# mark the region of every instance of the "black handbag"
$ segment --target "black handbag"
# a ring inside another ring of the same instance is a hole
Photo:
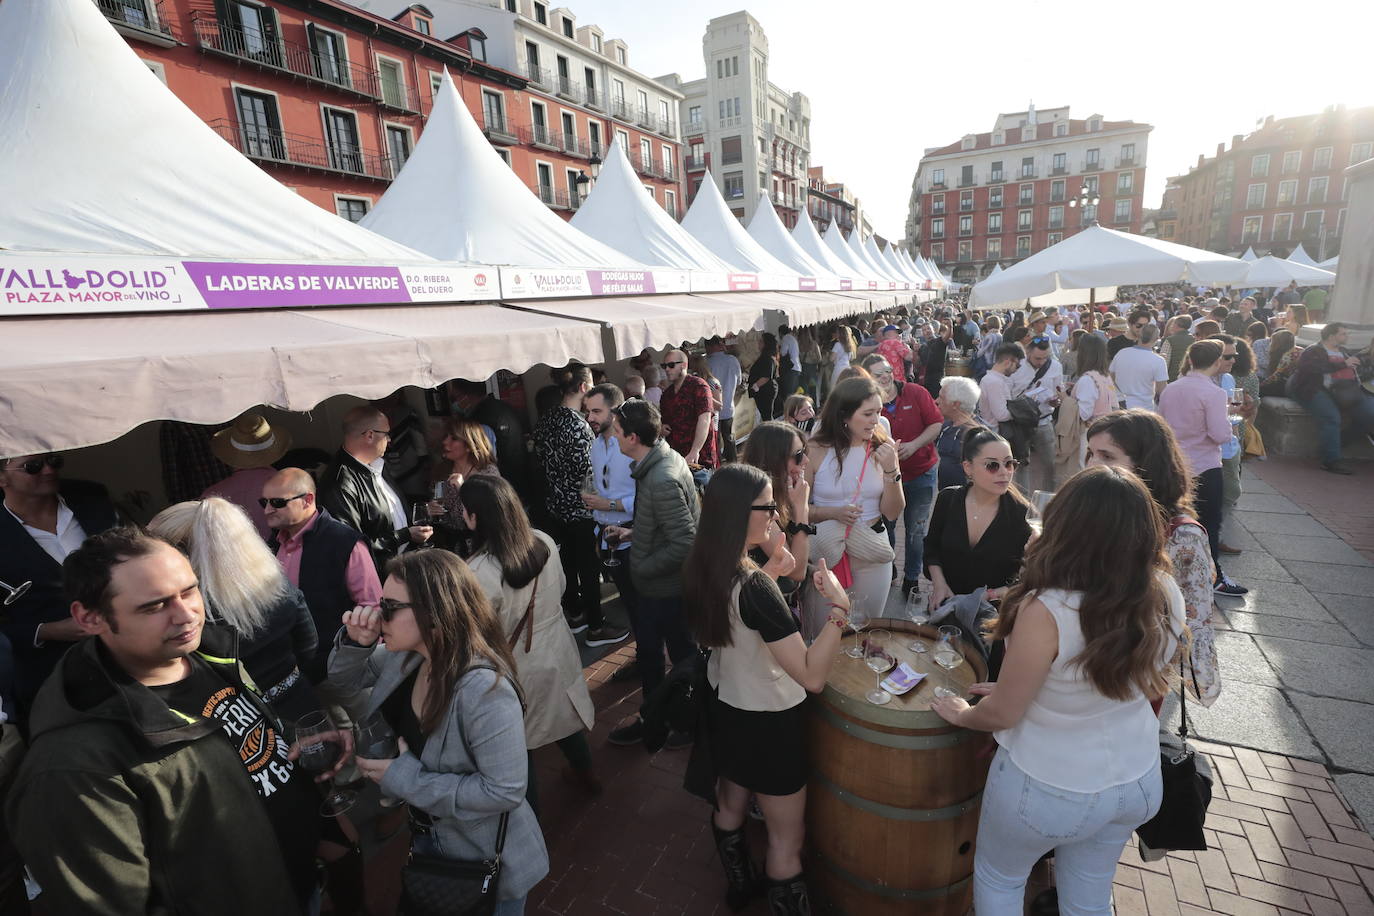
[[[413,848],[401,873],[402,892],[399,913],[403,916],[490,916],[496,908],[501,860],[510,812],[501,814],[494,858],[477,861],[449,859],[414,853]]]
[[[1135,830],[1144,845],[1157,850],[1204,850],[1208,848],[1203,829],[1207,810],[1212,797],[1213,778],[1209,762],[1187,744],[1186,692],[1180,681],[1180,723],[1177,737],[1166,729],[1161,729],[1160,742],[1163,795],[1161,805],[1155,816]]]

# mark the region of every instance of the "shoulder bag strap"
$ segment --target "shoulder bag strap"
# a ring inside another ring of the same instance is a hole
[[[533,629],[533,611],[538,589],[538,576],[536,576],[534,582],[530,599],[523,615],[509,638],[509,648],[513,650],[519,642],[522,629],[524,632],[524,652],[529,653],[531,649]]]

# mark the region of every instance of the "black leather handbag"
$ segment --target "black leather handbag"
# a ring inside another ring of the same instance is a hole
[[[1159,850],[1204,850],[1208,848],[1203,829],[1207,810],[1211,800],[1213,780],[1210,763],[1190,747],[1187,741],[1186,690],[1180,681],[1180,723],[1177,738],[1167,730],[1161,730],[1160,743],[1163,794],[1161,806],[1155,816],[1136,830],[1137,835],[1146,846]]]
[[[477,861],[449,859],[414,853],[413,848],[401,874],[402,892],[399,913],[403,916],[491,916],[496,907],[501,863],[509,816],[508,812],[501,814],[494,858]]]

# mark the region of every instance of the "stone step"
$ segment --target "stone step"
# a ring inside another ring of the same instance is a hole
[[[1275,455],[1301,457],[1316,457],[1318,453],[1317,423],[1298,401],[1284,397],[1266,397],[1261,400],[1256,423],[1264,441],[1266,452]],[[1374,447],[1366,438],[1352,436],[1347,427],[1347,437],[1343,449],[1343,458],[1374,459]]]

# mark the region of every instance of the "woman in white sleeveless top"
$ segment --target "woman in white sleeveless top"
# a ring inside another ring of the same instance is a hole
[[[975,909],[979,916],[1021,916],[1028,873],[1040,857],[1054,849],[1060,911],[1109,916],[1115,865],[1133,830],[1156,814],[1162,798],[1158,736],[1159,723],[1149,703],[1164,693],[1184,623],[1183,597],[1167,570],[1164,526],[1150,492],[1133,472],[1113,467],[1093,467],[1072,477],[1056,495],[1045,514],[1043,534],[1028,547],[1021,579],[1007,594],[992,638],[1006,639],[1006,655],[997,684],[979,687],[987,696],[975,707],[957,697],[934,701],[931,708],[955,725],[992,732],[999,746],[984,790],[975,857]]]
[[[717,771],[717,808],[711,825],[727,879],[727,903],[734,911],[743,908],[758,887],[758,876],[749,856],[743,828],[751,792],[756,797],[769,832],[765,871],[772,914],[810,914],[809,897],[800,865],[808,768],[803,705],[807,692],[820,692],[839,653],[840,635],[849,608],[846,595],[822,561],[812,580],[829,607],[831,623],[808,649],[775,581],[791,572],[795,561],[777,524],[777,504],[768,473],[749,465],[731,464],[718,469],[705,491],[697,534],[684,570],[684,606],[697,643],[712,648],[707,674],[714,693],[709,699],[708,731]]]
[[[880,424],[883,400],[876,383],[870,378],[848,378],[836,385],[823,405],[818,428],[807,444],[809,463],[806,474],[812,495],[811,522],[818,528],[811,544],[813,558],[824,558],[832,570],[847,552],[853,577],[852,593],[863,598],[862,609],[872,617],[881,616],[891,585],[894,554],[882,524],[884,520],[899,517],[905,505],[896,449]],[[804,603],[804,636],[811,640],[825,626],[826,602],[811,592]]]

